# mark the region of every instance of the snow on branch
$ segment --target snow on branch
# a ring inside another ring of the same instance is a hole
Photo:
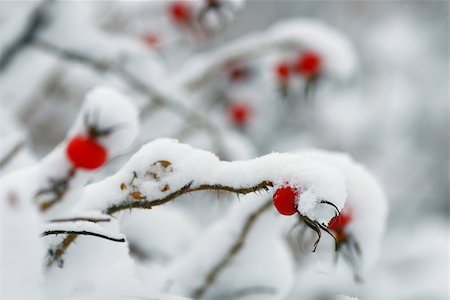
[[[223,69],[228,65],[236,61],[250,59],[274,50],[302,50],[315,51],[323,56],[325,73],[335,77],[346,79],[355,71],[356,65],[356,60],[353,48],[349,41],[342,35],[333,29],[317,21],[307,20],[293,20],[280,23],[266,31],[245,36],[231,43],[212,52],[200,55],[190,60],[182,68],[178,78],[180,85],[192,90],[199,88],[205,82],[209,80],[212,75]]]
[[[83,235],[92,236],[105,239],[116,242],[125,242],[125,238],[122,234],[118,234],[107,230],[95,223],[90,221],[80,221],[70,221],[53,223],[49,223],[45,225],[41,236],[55,235],[64,234],[68,234]]]
[[[142,147],[129,161],[125,166],[114,175],[94,184],[87,186],[84,190],[83,197],[75,208],[80,211],[99,211],[106,214],[114,214],[118,212],[135,208],[141,208],[148,209],[165,204],[187,194],[202,191],[226,191],[238,194],[245,194],[289,186],[301,192],[295,197],[295,209],[301,215],[318,224],[327,224],[332,217],[336,215],[335,208],[342,209],[346,198],[345,184],[343,176],[333,168],[308,158],[301,155],[274,153],[251,160],[231,162],[220,161],[218,157],[212,153],[194,148],[188,145],[179,143],[172,139],[158,139]],[[333,204],[328,206],[325,202]],[[73,239],[70,235],[67,239]]]
[[[89,93],[78,117],[74,125],[68,134],[68,138],[42,161],[38,164],[39,176],[43,174],[47,182],[36,191],[35,199],[42,211],[48,210],[63,199],[71,189],[73,190],[77,187],[81,188],[87,181],[91,172],[101,167],[109,159],[127,149],[137,136],[138,128],[137,110],[128,98],[108,88],[99,87]]]
[[[322,223],[327,223],[335,214],[335,209],[329,205],[325,205],[322,201],[328,201],[339,209],[343,207],[346,198],[345,185],[342,175],[333,168],[297,154],[275,153],[269,154],[252,160],[231,162],[220,161],[218,157],[212,153],[194,148],[171,139],[158,139],[142,147],[118,173],[98,183],[87,186],[79,208],[90,211],[95,210],[108,214],[112,214],[122,210],[133,208],[149,208],[166,203],[184,194],[200,191],[226,191],[243,194],[276,188],[288,185],[296,188],[300,191],[297,206],[298,211],[312,220]],[[99,200],[98,195],[106,195]]]

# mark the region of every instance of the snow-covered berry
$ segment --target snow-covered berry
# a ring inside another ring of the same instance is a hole
[[[310,78],[316,76],[320,73],[321,69],[321,64],[322,64],[320,55],[315,52],[309,51],[301,54],[300,55],[296,63],[296,70],[298,73]]]
[[[91,138],[78,135],[69,140],[66,150],[66,153],[69,160],[70,160],[74,167],[83,169],[92,170],[96,169],[100,167],[106,162],[107,158],[107,150],[100,144],[95,140]]]
[[[175,1],[170,4],[169,9],[169,13],[172,20],[178,23],[186,23],[192,20],[192,14],[191,9],[188,2],[184,1]]]
[[[290,75],[290,67],[288,63],[284,62],[280,62],[275,66],[275,70],[274,68],[276,78],[280,81],[283,82],[287,81]]]
[[[299,193],[297,189],[293,187],[289,186],[283,186],[278,188],[275,192],[273,196],[273,202],[275,207],[280,214],[285,215],[294,215],[297,211],[297,198]]]
[[[228,112],[230,120],[236,125],[241,126],[247,124],[251,114],[251,110],[250,106],[245,103],[232,103],[228,108]]]

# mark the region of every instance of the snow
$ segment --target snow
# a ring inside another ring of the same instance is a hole
[[[344,154],[321,151],[302,151],[306,156],[334,167],[345,177],[345,182],[347,194],[346,207],[352,211],[352,220],[347,227],[347,232],[355,238],[361,248],[362,256],[360,275],[364,278],[374,266],[378,258],[385,230],[388,210],[387,199],[380,185],[374,177],[368,172],[366,168],[357,163],[349,156]]]
[[[282,217],[275,213],[275,209],[271,207],[258,217],[257,221],[253,224],[240,252],[232,259],[218,276],[216,280],[204,295],[205,299],[211,299],[235,293],[247,287],[263,287],[271,291],[270,299],[283,299],[291,287],[293,279],[293,262],[286,245],[280,236],[284,223]],[[271,200],[255,195],[245,195],[240,202],[235,203],[228,213],[206,230],[191,248],[170,266],[168,277],[170,291],[190,295],[205,282],[207,276],[221,260],[227,257],[229,251],[238,240],[243,228],[250,216],[266,205]],[[256,293],[252,299],[266,299],[266,295]],[[216,250],[212,252],[209,247],[214,244]],[[262,268],[266,272],[261,272]]]
[[[300,155],[274,153],[250,160],[230,162],[221,161],[213,154],[203,150],[195,149],[188,145],[181,144],[172,139],[158,139],[147,144],[138,151],[123,168],[114,175],[98,183],[87,186],[80,204],[80,209],[105,211],[109,207],[128,201],[137,201],[130,198],[129,193],[134,192],[133,188],[137,186],[140,194],[149,200],[161,198],[189,184],[192,189],[206,184],[213,185],[219,184],[236,188],[256,185],[264,181],[272,181],[275,189],[288,183],[304,192],[300,196],[298,203],[299,212],[313,220],[326,224],[334,216],[335,212],[333,208],[319,202],[323,200],[329,201],[341,209],[345,203],[346,195],[344,179],[338,171],[324,164]],[[161,173],[157,172],[159,179],[155,180],[149,173],[149,167],[160,161],[170,161],[170,168]],[[122,183],[130,186],[126,190],[121,190]],[[101,199],[97,199],[99,194],[105,195]],[[133,180],[133,174],[137,174],[137,178]]]
[[[120,93],[108,87],[97,87],[88,93],[78,118],[73,128],[69,133],[69,137],[80,133],[87,134],[86,127],[84,123],[86,115],[88,115],[88,123],[99,127],[99,129],[104,130],[112,128],[112,133],[99,138],[100,143],[107,148],[111,157],[122,153],[128,148],[137,137],[139,131],[138,112],[131,99]]]

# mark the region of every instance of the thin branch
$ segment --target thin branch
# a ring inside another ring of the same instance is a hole
[[[268,188],[273,186],[273,183],[269,181],[263,181],[253,186],[236,188],[236,187],[222,185],[218,184],[212,185],[206,184],[200,185],[196,187],[191,187],[193,183],[192,181],[178,190],[162,198],[153,200],[142,200],[138,201],[134,200],[127,200],[119,204],[113,205],[105,209],[103,213],[110,215],[120,211],[130,209],[137,208],[141,208],[150,209],[155,206],[161,205],[171,201],[185,194],[193,192],[202,191],[226,191],[235,193],[240,194],[246,194],[264,189],[264,190],[268,190]]]
[[[12,61],[15,55],[29,43],[31,42],[38,31],[45,23],[45,12],[46,8],[51,1],[49,0],[44,0],[34,8],[27,20],[22,31],[4,52],[0,59],[0,71],[6,68],[8,64]]]
[[[40,190],[36,194],[34,199],[39,200],[39,197],[44,196],[48,194],[52,194],[52,198],[50,200],[46,200],[39,203],[39,209],[43,212],[48,211],[52,207],[58,203],[62,201],[69,189],[71,180],[75,177],[77,170],[76,168],[72,167],[64,178],[60,179],[50,179],[50,187]]]
[[[47,230],[49,231],[44,231],[41,235],[42,237],[50,235],[68,234],[71,235],[82,235],[93,236],[105,239],[116,242],[125,242],[125,238],[116,238],[105,235],[99,233],[83,230]]]
[[[12,149],[8,152],[6,154],[3,158],[0,159],[0,169],[3,168],[21,151],[25,144],[25,142],[24,140],[20,140],[20,141],[16,143]]]
[[[99,218],[81,217],[74,217],[70,218],[62,218],[49,220],[48,222],[52,223],[69,222],[84,221],[96,223],[105,222],[109,222],[112,220],[109,218]]]
[[[48,260],[47,265],[48,268],[52,266],[53,264],[54,263],[60,260],[62,256],[66,253],[71,244],[74,243],[77,237],[77,234],[68,234],[63,240],[56,248],[54,252],[53,251]]]
[[[199,287],[193,292],[193,298],[198,299],[202,298],[205,293],[214,283],[220,274],[227,266],[230,262],[242,249],[244,245],[245,241],[253,226],[258,219],[266,210],[272,206],[271,201],[267,201],[267,203],[251,214],[246,221],[237,239],[233,245],[229,249],[227,253],[210,271],[207,275],[203,284]]]

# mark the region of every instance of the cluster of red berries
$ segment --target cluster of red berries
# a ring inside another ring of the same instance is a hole
[[[284,61],[280,62],[276,65],[274,69],[276,77],[280,83],[286,83],[289,78],[293,75],[300,75],[305,77],[310,80],[317,77],[321,71],[322,63],[320,55],[315,52],[311,51],[307,51],[300,54],[297,59],[293,62]]]
[[[77,135],[72,138],[69,141],[66,148],[66,154],[72,165],[76,168],[89,170],[93,170],[98,168],[102,166],[106,161],[108,156],[106,148],[99,143],[93,138],[80,135]]]

